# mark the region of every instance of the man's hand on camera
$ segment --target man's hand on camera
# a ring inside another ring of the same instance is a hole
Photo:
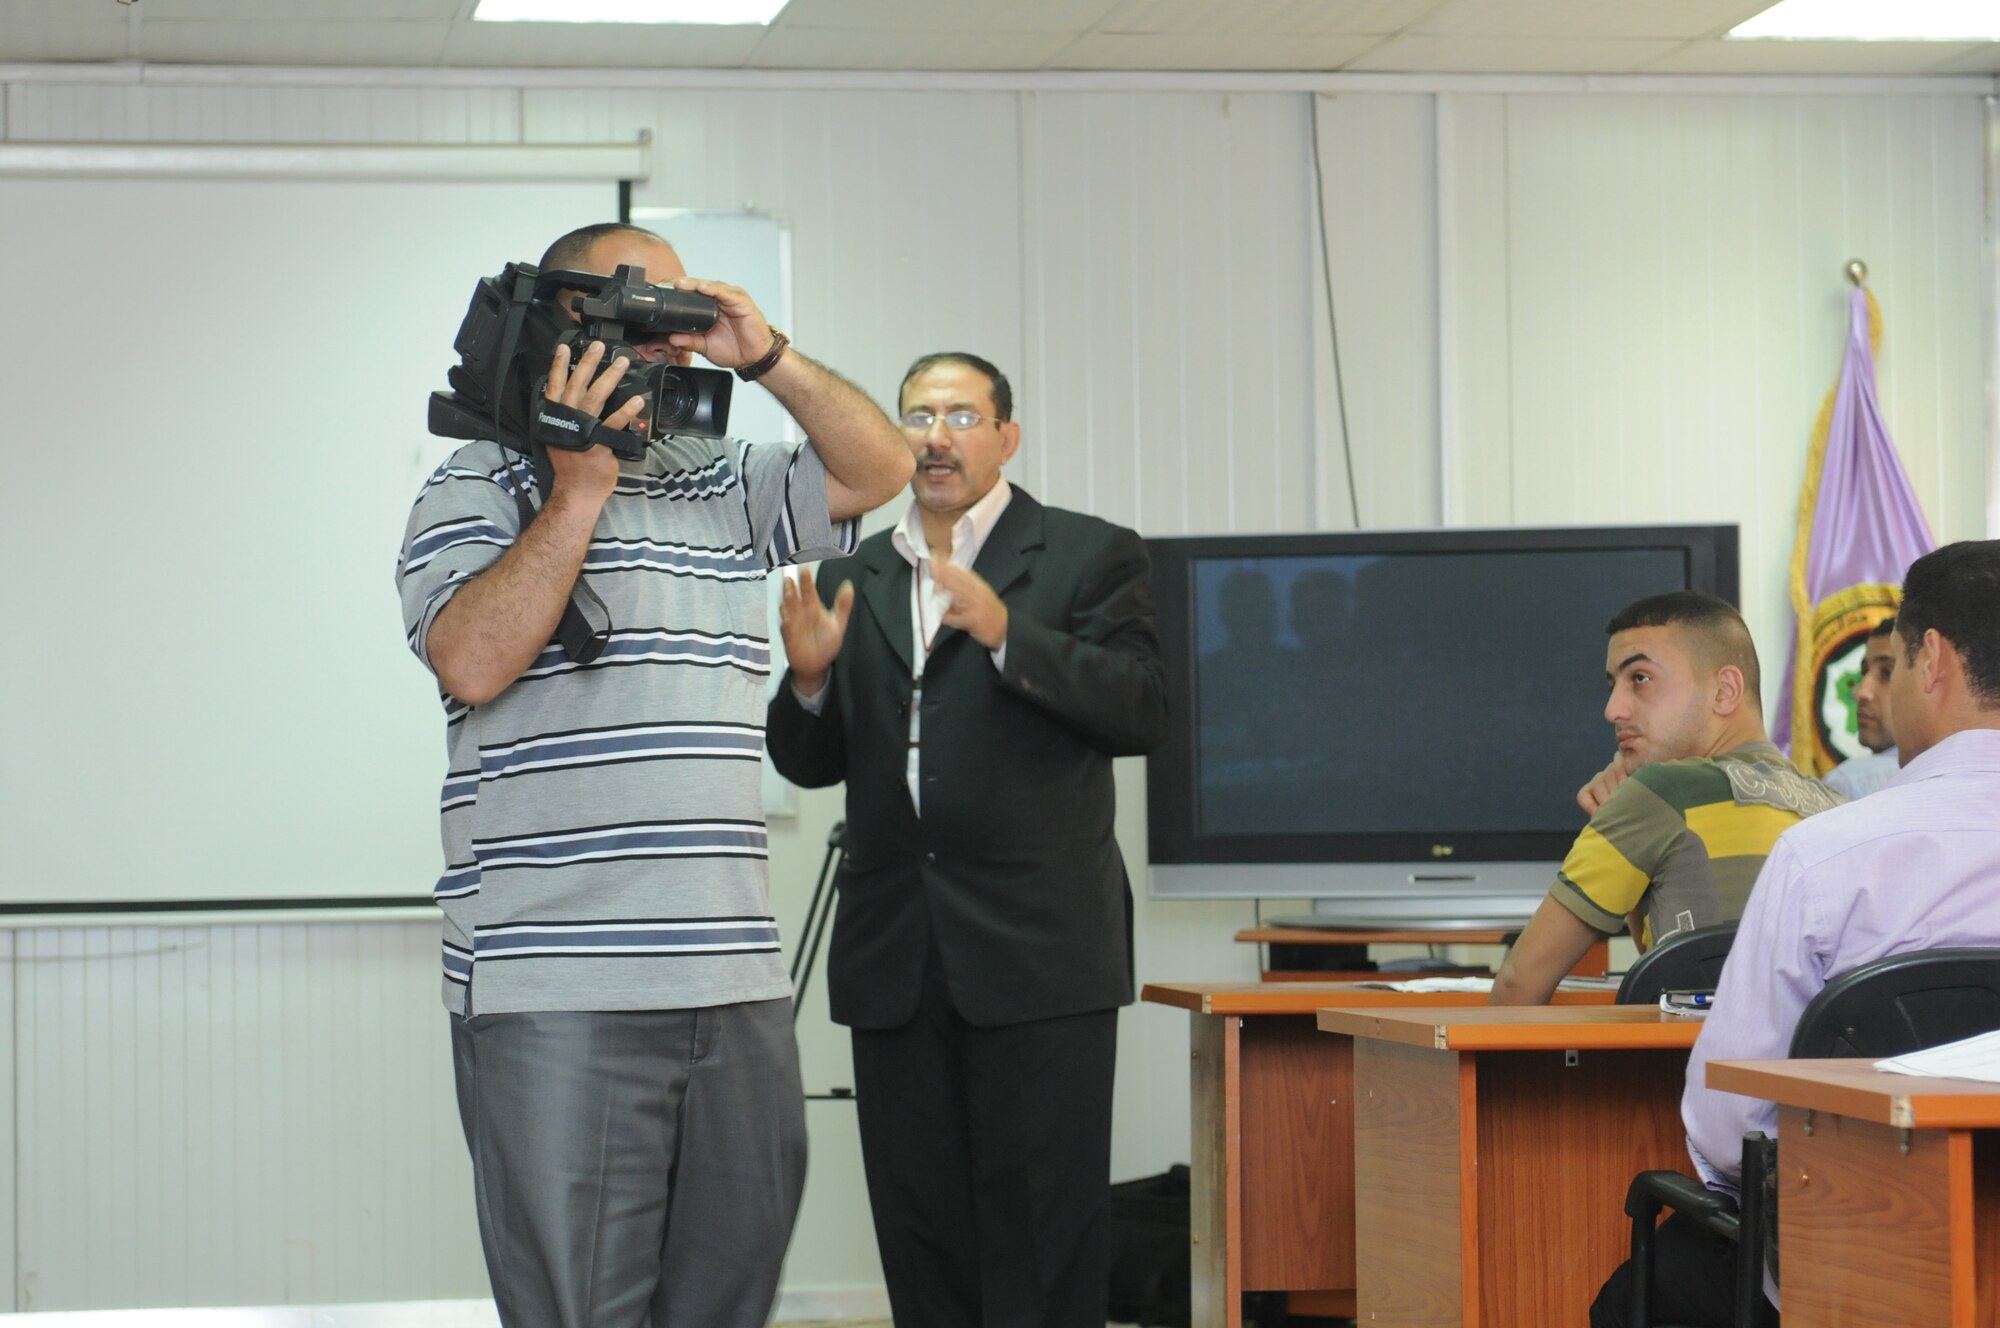
[[[706,333],[674,333],[669,342],[678,349],[698,352],[718,368],[733,369],[759,361],[772,347],[772,330],[752,299],[742,288],[711,280],[683,277],[671,283],[676,289],[704,294],[718,303],[718,319]]]
[[[630,365],[622,355],[598,373],[604,350],[603,342],[593,341],[571,371],[569,346],[558,345],[552,359],[544,399],[598,416]],[[557,496],[571,496],[600,506],[616,487],[619,458],[606,447],[594,446],[580,452],[559,448],[547,449],[555,477],[553,500]],[[603,427],[622,429],[629,427],[644,405],[643,397],[635,396],[603,421]]]

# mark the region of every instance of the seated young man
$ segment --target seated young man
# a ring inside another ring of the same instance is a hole
[[[1841,798],[1794,768],[1767,737],[1759,698],[1760,676],[1754,643],[1737,609],[1715,596],[1685,591],[1647,597],[1629,606],[1609,623],[1606,671],[1611,693],[1605,712],[1631,775],[1602,801],[1569,852],[1549,894],[1511,949],[1493,985],[1492,1004],[1546,1004],[1560,981],[1595,942],[1628,927],[1643,949],[1675,934],[1738,918],[1765,856],[1780,833],[1805,817],[1838,804]]]
[[[1903,767],[1891,787],[1788,830],[1773,849],[1756,884],[1687,1069],[1682,1109],[1694,1168],[1708,1186],[1732,1195],[1738,1191],[1741,1135],[1754,1129],[1776,1134],[1775,1105],[1706,1087],[1709,1061],[1784,1058],[1803,1009],[1835,976],[1889,955],[1917,949],[2000,945],[2000,683],[2000,540],[1951,544],[1916,561],[1907,573],[1894,643],[1898,654],[1889,685]],[[1730,1324],[1736,1250],[1676,1214],[1658,1229],[1653,1286],[1654,1321],[1691,1325]],[[1591,1312],[1592,1328],[1618,1328],[1626,1322],[1631,1292],[1627,1264],[1607,1282]]]

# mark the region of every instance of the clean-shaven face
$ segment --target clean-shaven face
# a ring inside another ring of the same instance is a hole
[[[1609,641],[1605,665],[1610,691],[1604,718],[1613,725],[1620,751],[1639,766],[1701,755],[1709,715],[1706,674],[1699,672],[1685,644],[1685,634],[1673,626],[1635,628],[1615,634]]]

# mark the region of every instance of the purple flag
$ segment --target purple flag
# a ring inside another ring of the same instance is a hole
[[[1858,285],[1851,295],[1849,329],[1840,377],[1816,424],[1799,505],[1799,527],[1789,576],[1796,627],[1786,684],[1780,694],[1774,732],[1803,772],[1820,776],[1841,761],[1862,754],[1852,692],[1860,676],[1866,637],[1874,626],[1895,612],[1906,567],[1936,545],[1881,415],[1877,399],[1872,344],[1880,335],[1880,316],[1871,294]]]

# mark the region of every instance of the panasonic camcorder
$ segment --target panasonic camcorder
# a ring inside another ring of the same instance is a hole
[[[648,444],[672,432],[717,437],[725,434],[732,378],[726,371],[646,361],[636,345],[676,332],[705,332],[717,321],[718,307],[709,296],[646,283],[639,268],[621,266],[610,276],[510,263],[499,275],[480,280],[453,345],[461,361],[447,373],[451,390],[431,393],[428,429],[437,436],[494,440],[517,451],[532,452],[535,444],[581,451],[600,442],[624,459],[642,460]],[[630,430],[600,428],[596,417],[544,400],[549,364],[558,345],[569,345],[574,366],[594,340],[605,344],[599,371],[623,354],[629,366],[601,412],[608,417],[636,395],[646,402]]]

